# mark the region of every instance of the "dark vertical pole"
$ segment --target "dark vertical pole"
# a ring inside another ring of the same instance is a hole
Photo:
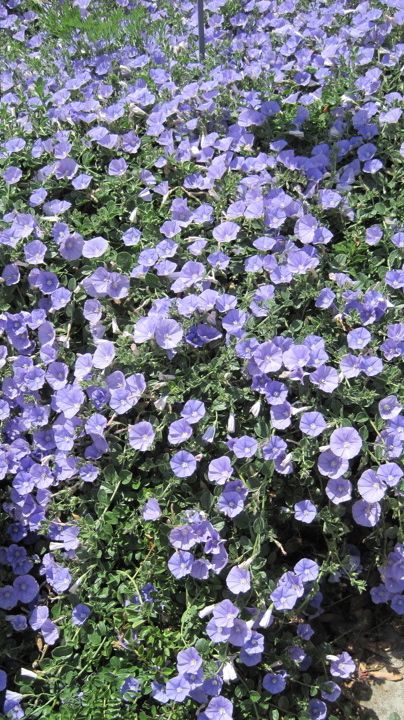
[[[205,41],[204,18],[204,11],[203,0],[198,0],[198,20],[199,42],[199,53],[200,61],[203,62],[205,58]]]

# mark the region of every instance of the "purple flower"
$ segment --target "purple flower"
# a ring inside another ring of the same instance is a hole
[[[301,432],[311,437],[316,437],[321,434],[326,427],[327,424],[323,416],[320,412],[314,411],[312,412],[304,412],[301,417],[299,425]]]
[[[67,419],[73,418],[79,411],[85,399],[84,393],[78,385],[74,384],[67,384],[55,393],[52,405],[53,404],[58,412],[62,412]]]
[[[350,500],[352,495],[352,485],[350,481],[346,479],[342,478],[336,479],[330,479],[327,484],[325,491],[327,496],[333,504],[337,505],[343,502],[346,502]]]
[[[384,398],[379,402],[378,407],[380,416],[385,420],[395,419],[400,413],[402,409],[402,406],[395,395],[391,395]]]
[[[186,649],[179,652],[177,656],[177,670],[180,675],[187,673],[196,673],[202,665],[202,659],[197,651],[194,647],[190,647]]]
[[[240,566],[234,566],[230,571],[226,579],[226,584],[229,590],[234,594],[238,594],[250,591],[251,583],[251,579],[250,575],[249,570]]]
[[[168,440],[171,445],[176,445],[180,444],[190,438],[192,434],[192,428],[189,424],[185,419],[175,421],[170,424],[168,434]]]
[[[4,181],[8,185],[12,185],[18,183],[22,176],[22,172],[20,168],[15,166],[9,166],[4,172],[2,176]]]
[[[403,476],[403,472],[399,466],[395,462],[391,462],[380,465],[377,471],[377,478],[383,483],[389,487],[395,487],[400,481]]]
[[[161,511],[160,506],[158,502],[155,498],[150,498],[143,507],[142,512],[142,516],[144,520],[150,521],[154,521],[159,519],[161,515]]]
[[[19,632],[23,632],[27,627],[27,623],[26,616],[21,614],[11,615],[6,616],[6,620],[10,623],[14,631]]]
[[[204,714],[207,720],[232,720],[233,716],[233,705],[231,701],[224,697],[220,695],[211,699],[208,705],[205,710]]]
[[[347,342],[348,346],[352,349],[359,350],[364,348],[370,341],[372,336],[370,332],[364,327],[360,327],[348,332],[347,337]]]
[[[38,595],[39,591],[39,586],[36,580],[30,575],[21,575],[15,579],[13,583],[13,587],[16,593],[18,601],[25,603],[30,603]]]
[[[82,173],[78,175],[72,180],[72,184],[75,189],[78,190],[86,189],[89,185],[91,183],[92,179],[88,174]]]
[[[326,309],[330,307],[333,303],[335,299],[336,295],[331,289],[327,288],[323,288],[320,292],[316,299],[315,304],[316,308]]]
[[[377,245],[383,237],[383,233],[382,228],[378,225],[373,225],[366,229],[365,237],[365,241],[368,245],[373,246]]]
[[[129,425],[128,433],[129,439],[129,443],[131,447],[142,452],[149,450],[153,443],[155,435],[153,427],[149,421],[142,421],[130,426]]]
[[[16,591],[14,587],[10,585],[5,585],[0,588],[0,609],[6,610],[10,610],[16,606],[18,599]]]
[[[308,500],[304,500],[299,502],[294,505],[294,515],[295,519],[308,524],[312,522],[317,514],[317,509],[315,505]]]
[[[192,553],[185,551],[180,550],[175,552],[170,558],[168,562],[168,566],[173,576],[177,579],[179,579],[188,575],[191,573],[194,560],[195,559]]]
[[[127,693],[138,693],[141,686],[139,680],[133,676],[128,676],[124,681],[120,687],[120,692],[123,696]]]
[[[301,623],[297,628],[297,635],[300,637],[305,640],[310,640],[314,632],[313,628],[309,624],[305,623]]]
[[[164,349],[172,349],[178,346],[182,339],[183,335],[183,331],[179,323],[171,319],[163,319],[157,321],[154,332],[155,340],[158,346]]]
[[[83,625],[86,621],[91,613],[91,608],[84,604],[78,604],[73,608],[72,615],[72,623],[77,626]]]
[[[206,412],[204,403],[200,400],[188,400],[185,404],[181,411],[181,415],[191,426],[198,422],[204,417]]]
[[[266,673],[263,678],[262,683],[265,690],[272,694],[277,694],[282,693],[286,686],[286,674],[281,672],[279,673]]]
[[[332,452],[336,457],[344,459],[350,459],[358,455],[362,446],[362,441],[358,432],[353,427],[342,427],[337,429],[331,434],[330,441],[330,448]]]
[[[106,340],[99,340],[97,344],[96,349],[93,355],[93,359],[92,363],[95,368],[100,369],[104,369],[108,367],[113,361],[116,353],[114,343],[110,341]]]
[[[376,472],[370,469],[368,469],[362,473],[358,481],[358,491],[362,498],[368,503],[374,503],[382,499],[386,492],[387,488],[385,484],[378,476]]]
[[[309,699],[308,708],[310,720],[326,720],[328,713],[327,704],[321,700],[315,698]]]
[[[249,436],[244,436],[235,439],[232,443],[232,447],[231,448],[238,459],[247,458],[251,457],[256,453],[258,446],[257,441],[253,438]]]
[[[107,240],[101,236],[97,236],[89,240],[84,241],[82,252],[83,257],[88,258],[97,258],[102,256],[109,248],[109,244]]]
[[[196,458],[190,453],[186,451],[180,451],[171,458],[170,463],[171,468],[175,476],[181,478],[190,476],[195,472],[197,463],[196,462]]]
[[[219,485],[223,485],[229,480],[233,473],[233,470],[230,459],[226,456],[222,456],[213,460],[209,463],[208,472],[208,477],[210,481],[215,483]]]
[[[7,683],[7,674],[5,671],[1,670],[0,671],[0,692],[2,692],[6,689]]]
[[[191,689],[191,686],[187,679],[183,675],[179,675],[169,680],[166,684],[166,694],[168,699],[178,702],[182,702],[188,696]]]
[[[47,606],[39,605],[33,609],[30,615],[28,620],[31,627],[35,630],[40,630],[45,622],[48,620],[49,612]]]
[[[127,162],[122,158],[118,158],[120,159],[115,159],[111,160],[108,166],[108,175],[113,176],[121,176],[126,173],[127,169]]]
[[[340,677],[344,679],[349,678],[355,671],[356,667],[354,662],[351,656],[347,652],[343,652],[338,656],[332,656],[331,661],[330,670],[331,674],[335,677]]]
[[[404,595],[400,594],[394,594],[390,602],[391,607],[395,613],[399,615],[403,615],[404,613]]]
[[[213,234],[214,239],[221,243],[226,243],[234,241],[237,237],[240,230],[240,226],[233,222],[229,221],[226,221],[215,227],[212,234]]]
[[[319,568],[318,564],[314,561],[307,558],[303,558],[295,564],[294,569],[294,573],[304,582],[310,582],[316,580],[319,574]]]
[[[377,502],[369,503],[364,500],[359,500],[352,505],[352,513],[354,521],[359,525],[365,527],[375,527],[379,521],[381,514],[381,505]]]
[[[218,510],[228,517],[232,518],[235,517],[243,511],[244,507],[244,500],[242,496],[238,493],[224,490],[218,499],[217,506]]]
[[[327,393],[331,393],[337,388],[339,384],[339,380],[337,371],[333,368],[329,366],[325,365],[321,365],[319,368],[310,374],[310,382],[315,385],[319,387],[320,390]]]
[[[317,465],[319,472],[326,477],[334,478],[338,478],[345,474],[349,468],[349,461],[335,456],[331,450],[326,450],[319,454]]]
[[[321,695],[324,700],[331,702],[335,702],[340,697],[341,693],[341,689],[339,685],[332,681],[326,681],[322,687],[321,691]]]

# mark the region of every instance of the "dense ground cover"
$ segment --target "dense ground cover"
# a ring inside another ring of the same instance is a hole
[[[198,63],[196,2],[3,0],[0,4],[0,173],[1,331],[0,560],[0,698],[5,718],[109,720],[113,718],[227,720],[354,718],[359,713],[349,686],[358,673],[359,635],[403,614],[403,566],[400,371],[404,334],[401,312],[403,226],[401,106],[402,16],[398,2],[211,0],[206,2],[207,63]]]

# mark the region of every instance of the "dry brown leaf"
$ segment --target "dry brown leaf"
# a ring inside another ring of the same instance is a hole
[[[403,680],[403,676],[397,672],[390,672],[386,670],[375,670],[373,671],[369,670],[368,675],[369,677],[382,680],[386,680],[394,682],[398,682]]]

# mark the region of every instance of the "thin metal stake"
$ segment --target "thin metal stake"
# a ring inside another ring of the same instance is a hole
[[[205,40],[204,17],[204,9],[203,0],[198,0],[198,19],[199,41],[199,53],[200,61],[203,62],[205,58]]]

